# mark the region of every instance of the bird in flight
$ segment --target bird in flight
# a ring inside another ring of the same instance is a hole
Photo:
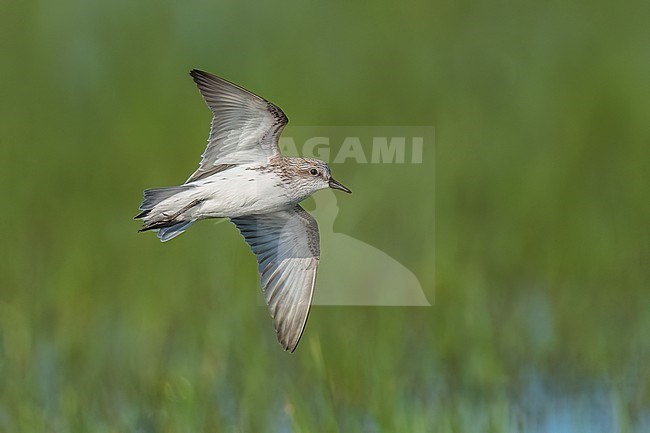
[[[143,220],[141,231],[154,230],[161,241],[165,242],[181,234],[198,220],[212,218],[228,218],[238,229],[256,256],[262,289],[280,343],[285,350],[294,352],[305,326],[310,308],[320,256],[319,234],[316,220],[298,204],[318,190],[329,188],[341,190],[347,193],[352,192],[333,178],[328,165],[319,159],[282,156],[278,145],[279,137],[288,120],[282,110],[272,103],[232,83],[206,72],[194,69],[190,74],[213,115],[208,143],[198,168],[183,185],[145,190],[140,212],[135,218]]]

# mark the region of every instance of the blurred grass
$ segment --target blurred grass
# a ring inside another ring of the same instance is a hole
[[[0,431],[532,431],[585,430],[595,418],[603,430],[638,431],[650,424],[650,317],[648,313],[650,108],[649,4],[642,2],[457,2],[265,4],[194,2],[20,2],[0,4],[0,91],[0,181],[3,259],[0,263]],[[289,356],[278,347],[265,309],[256,306],[254,259],[230,225],[199,224],[177,241],[162,245],[152,236],[138,235],[133,216],[144,188],[181,183],[196,166],[207,132],[209,115],[186,73],[193,67],[209,70],[255,91],[281,106],[295,125],[435,125],[436,150],[426,149],[422,166],[342,164],[332,169],[356,194],[340,199],[335,229],[384,250],[411,268],[436,303],[434,308],[315,307],[298,352]],[[564,419],[557,407],[572,407]]]

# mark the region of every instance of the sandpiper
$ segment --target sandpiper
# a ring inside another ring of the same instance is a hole
[[[183,185],[145,190],[139,214],[135,216],[144,222],[140,231],[154,230],[163,243],[181,234],[198,220],[212,218],[228,218],[235,224],[257,258],[262,290],[272,318],[278,340],[285,350],[294,351],[304,330],[310,307],[320,255],[318,226],[314,218],[298,204],[319,189],[334,188],[348,193],[352,192],[333,178],[327,163],[317,159],[281,156],[278,144],[279,137],[288,120],[282,110],[272,103],[240,87],[214,75],[198,70],[192,70],[190,74],[213,115],[208,143],[198,168]]]

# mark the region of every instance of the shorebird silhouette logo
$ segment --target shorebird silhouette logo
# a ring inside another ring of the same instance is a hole
[[[324,190],[313,195],[316,206],[311,212],[319,222],[321,245],[321,262],[317,278],[318,288],[314,294],[312,305],[398,306],[430,306],[418,278],[405,266],[385,252],[349,235],[334,232],[333,225],[338,214],[337,197],[330,191]]]

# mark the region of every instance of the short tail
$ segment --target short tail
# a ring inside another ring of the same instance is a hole
[[[135,219],[141,219],[147,216],[154,208],[157,205],[163,201],[181,192],[185,191],[188,187],[186,186],[175,186],[173,187],[169,187],[149,189],[144,191],[144,198],[142,203],[139,207],[140,213],[133,218]]]
[[[181,185],[181,186],[149,189],[144,191],[144,199],[139,208],[141,212],[134,219],[142,219],[144,224],[140,231],[155,230],[158,236],[162,242],[168,241],[184,232],[196,220],[179,220],[178,218],[183,212],[199,203],[196,199],[175,213],[171,215],[155,208],[162,202],[194,186]]]

